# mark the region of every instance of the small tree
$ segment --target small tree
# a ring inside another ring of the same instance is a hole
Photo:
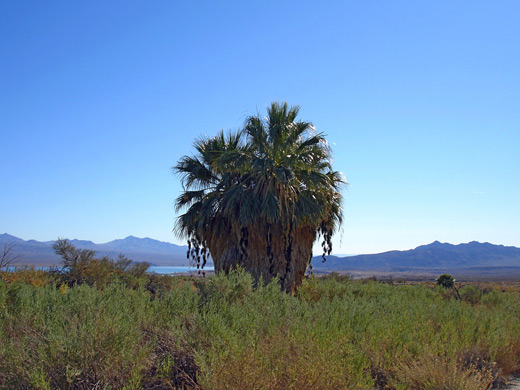
[[[438,277],[436,281],[437,281],[437,285],[439,285],[445,288],[454,288],[454,284],[455,280],[451,275],[447,274],[443,274]]]
[[[145,262],[134,262],[121,254],[114,260],[106,256],[100,257],[96,257],[96,252],[92,250],[76,248],[71,242],[65,239],[58,239],[53,247],[56,253],[62,257],[63,266],[61,273],[64,280],[71,284],[79,284],[86,283],[90,285],[96,284],[100,286],[106,284],[112,276],[121,276],[125,275],[138,278],[143,276],[149,268],[149,264]]]
[[[3,247],[0,253],[0,271],[4,269],[6,270],[15,263],[17,262],[20,256],[14,254],[15,243],[4,243]]]

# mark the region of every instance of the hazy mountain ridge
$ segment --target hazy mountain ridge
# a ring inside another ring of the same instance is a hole
[[[433,269],[451,269],[511,267],[520,267],[520,248],[510,246],[496,245],[488,243],[481,243],[474,241],[456,245],[436,241],[430,244],[418,246],[417,248],[405,251],[390,251],[377,254],[360,255],[347,257],[330,256],[325,263],[321,263],[318,257],[313,258],[313,265],[317,269],[345,271],[350,270],[383,270],[390,271],[398,268],[402,270]]]
[[[327,271],[345,271],[368,270],[410,272],[425,270],[435,271],[452,270],[471,270],[472,272],[487,271],[491,269],[516,270],[520,275],[520,248],[509,246],[480,243],[475,241],[456,245],[436,241],[430,244],[418,246],[414,249],[403,251],[390,251],[381,253],[341,257],[337,256],[327,256],[327,260],[324,264],[320,255],[312,258],[313,269]],[[129,236],[124,239],[118,239],[105,243],[97,244],[91,241],[74,239],[70,242],[79,248],[95,250],[100,256],[106,255],[114,257],[121,253],[136,261],[146,261],[153,265],[163,265],[180,266],[189,264],[186,254],[187,246],[181,246],[148,238],[141,238]],[[6,242],[11,242],[15,244],[14,253],[20,256],[19,264],[38,265],[51,265],[60,264],[60,259],[54,252],[52,246],[55,241],[40,242],[35,240],[24,240],[6,233],[0,235],[0,245]]]
[[[105,243],[97,244],[91,241],[74,239],[69,241],[78,248],[95,250],[99,256],[104,256],[117,257],[118,254],[123,254],[135,261],[145,261],[155,265],[168,265],[175,266],[188,265],[188,261],[186,257],[187,246],[181,246],[148,238],[138,238],[133,236],[129,236],[124,239],[118,239]],[[14,243],[13,253],[21,257],[17,264],[40,265],[53,265],[60,264],[61,260],[55,253],[52,247],[55,241],[50,241],[42,242],[34,240],[24,240],[6,233],[0,235],[0,244],[7,243]]]

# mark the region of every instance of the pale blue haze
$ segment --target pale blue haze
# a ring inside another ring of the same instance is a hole
[[[153,273],[170,275],[175,274],[179,274],[188,273],[193,274],[198,273],[197,267],[183,266],[151,266],[148,270],[148,272],[153,272]],[[16,266],[7,267],[8,272],[14,271],[18,270]],[[214,271],[214,267],[205,267],[204,272]],[[35,267],[38,269],[46,270],[51,269],[51,267]]]
[[[370,253],[393,249],[407,249],[436,240],[455,244],[474,240],[520,246],[520,1],[352,1],[325,2],[295,1],[179,2],[175,1],[7,2],[0,3],[0,167],[0,230],[25,239],[50,240],[65,237],[104,242],[132,235],[180,243],[171,233],[175,216],[173,202],[181,189],[178,179],[169,170],[183,154],[191,154],[194,137],[240,127],[247,115],[265,112],[266,105],[277,99],[302,106],[301,116],[326,133],[335,153],[335,168],[344,172],[351,185],[345,192],[345,221],[342,241],[335,239],[335,253]]]

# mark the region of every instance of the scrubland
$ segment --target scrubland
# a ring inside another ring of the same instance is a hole
[[[484,286],[472,285],[459,288],[459,297],[453,290],[429,285],[394,285],[373,280],[353,281],[339,275],[307,278],[294,296],[282,292],[275,282],[255,287],[250,276],[242,271],[205,278],[161,276],[128,270],[105,269],[103,273],[72,281],[62,274],[20,268],[17,272],[0,272],[0,389],[322,389],[488,389],[498,386],[507,376],[520,368],[520,302],[517,290],[491,284]]]

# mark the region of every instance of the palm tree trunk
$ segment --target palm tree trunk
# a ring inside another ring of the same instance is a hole
[[[292,243],[288,249],[288,240],[284,238],[280,227],[272,228],[271,251],[268,250],[268,238],[264,229],[249,228],[247,245],[239,246],[240,238],[236,237],[233,240],[235,244],[231,246],[231,239],[226,243],[213,243],[209,248],[214,262],[215,272],[227,272],[239,265],[252,275],[256,283],[261,280],[266,284],[278,276],[281,289],[289,293],[294,293],[303,280],[304,276],[312,255],[312,248],[316,232],[306,227],[296,229],[292,235]]]

